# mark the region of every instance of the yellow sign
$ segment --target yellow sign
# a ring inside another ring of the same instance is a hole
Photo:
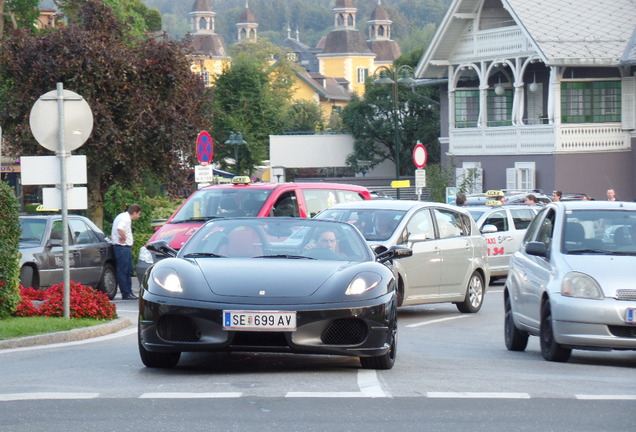
[[[486,196],[489,197],[497,197],[504,196],[504,195],[503,191],[499,190],[489,190],[486,192]]]
[[[391,187],[394,188],[405,188],[410,187],[410,180],[397,180],[391,182]]]
[[[232,179],[232,184],[249,184],[251,181],[250,177],[248,176],[234,176]]]
[[[38,205],[36,209],[36,211],[47,212],[56,212],[60,210],[58,209],[47,209],[42,205]]]

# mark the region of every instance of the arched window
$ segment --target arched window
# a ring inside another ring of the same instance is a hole
[[[339,14],[337,18],[337,25],[339,26],[343,26],[344,24],[344,18],[342,14]]]
[[[353,17],[354,16],[350,14],[347,18],[347,22],[348,26],[353,26],[354,24]]]
[[[203,17],[202,16],[199,20],[199,29],[203,29],[203,30],[207,29],[207,23],[205,18]]]
[[[378,35],[380,36],[384,36],[385,32],[384,26],[379,26],[378,31]]]

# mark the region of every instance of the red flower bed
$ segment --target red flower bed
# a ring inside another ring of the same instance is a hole
[[[116,308],[114,304],[109,301],[107,295],[90,287],[85,286],[71,281],[70,286],[70,318],[77,318],[112,319],[116,318]],[[57,284],[44,291],[40,291],[32,288],[28,288],[20,287],[21,300],[15,314],[17,316],[35,316],[62,317],[64,314],[64,289],[63,284]],[[33,302],[43,302],[37,305]]]

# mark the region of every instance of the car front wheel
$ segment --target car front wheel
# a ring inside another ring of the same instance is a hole
[[[464,301],[456,304],[459,311],[463,313],[475,313],[479,311],[482,305],[485,292],[484,281],[481,275],[476,270],[469,279],[467,287]]]
[[[106,264],[101,278],[98,285],[97,289],[102,292],[106,294],[110,300],[114,299],[117,293],[117,286],[116,275],[114,267],[110,264]]]
[[[34,268],[28,265],[24,265],[20,270],[20,283],[24,286],[22,287],[28,288],[32,287],[38,290],[38,286],[33,286],[34,278]]]
[[[141,360],[146,367],[155,368],[174,368],[180,360],[181,352],[152,352],[148,351],[144,348],[139,335],[138,336],[138,346]]]
[[[397,321],[395,325],[389,333],[388,340],[390,348],[384,355],[371,357],[361,357],[360,360],[362,368],[367,369],[387,370],[393,367],[395,362],[397,351]]]
[[[504,304],[505,312],[504,326],[505,342],[507,349],[511,351],[524,351],[527,347],[529,335],[526,333],[521,331],[515,326],[513,316],[510,299],[508,295],[506,295]]]
[[[566,362],[569,360],[571,353],[571,349],[564,347],[555,341],[552,323],[551,308],[549,303],[547,300],[543,305],[541,311],[540,340],[541,352],[545,360],[556,362]]]

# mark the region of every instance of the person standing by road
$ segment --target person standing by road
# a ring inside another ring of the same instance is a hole
[[[457,206],[464,207],[467,205],[467,201],[466,194],[464,193],[458,193],[456,197],[456,201],[455,201]]]
[[[615,193],[614,189],[608,189],[606,195],[607,193],[607,200],[610,201],[616,201]]]
[[[529,194],[525,197],[524,202],[525,204],[536,205],[537,203],[537,199],[535,195],[533,194]]]
[[[133,300],[137,299],[132,290],[132,277],[134,273],[133,269],[132,254],[133,237],[132,230],[132,221],[138,219],[141,213],[141,207],[137,204],[133,204],[128,207],[127,211],[122,212],[114,219],[112,227],[111,236],[116,264],[116,277],[121,293],[123,300]]]
[[[553,201],[558,202],[556,201],[561,201],[562,195],[562,191],[558,190],[554,190],[556,191],[553,191],[552,196]]]

